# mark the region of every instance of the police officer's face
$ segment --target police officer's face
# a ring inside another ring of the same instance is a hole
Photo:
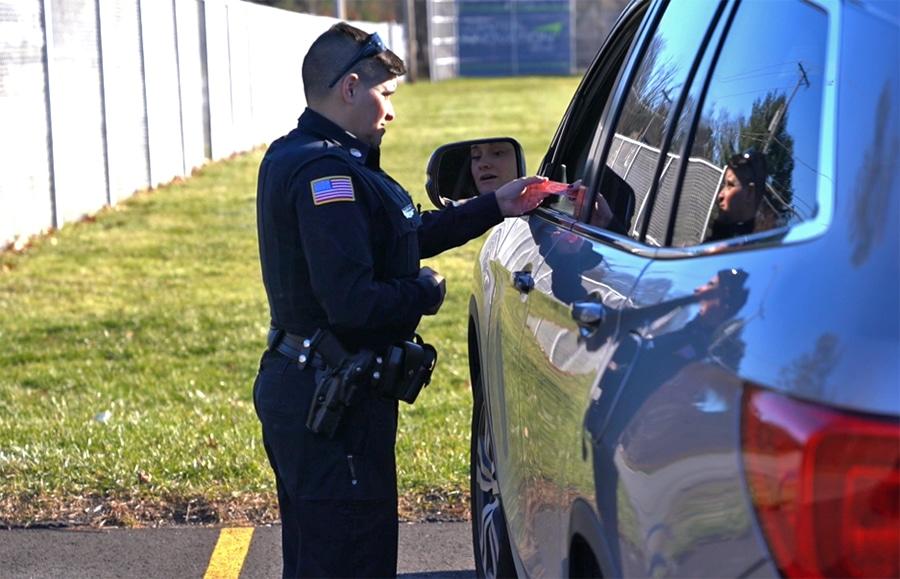
[[[390,98],[397,91],[397,81],[395,77],[370,87],[360,84],[356,86],[352,97],[353,103],[353,126],[350,130],[358,139],[373,147],[379,147],[388,123],[394,119],[394,109]]]

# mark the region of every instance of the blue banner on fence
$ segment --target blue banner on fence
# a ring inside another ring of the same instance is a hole
[[[569,74],[571,70],[571,0],[457,0],[459,41],[459,76],[507,76],[523,74]]]

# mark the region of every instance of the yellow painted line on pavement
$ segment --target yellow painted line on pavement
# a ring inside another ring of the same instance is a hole
[[[250,545],[254,530],[253,528],[225,528],[220,531],[219,538],[211,556],[204,579],[238,579]]]

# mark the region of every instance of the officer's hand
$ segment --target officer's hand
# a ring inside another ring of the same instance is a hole
[[[430,309],[424,312],[427,315],[433,315],[437,313],[443,303],[446,293],[446,282],[444,277],[429,267],[422,267],[419,272],[418,278],[423,279],[427,279],[431,284],[439,289],[440,297],[438,302]]]
[[[502,215],[506,217],[518,216],[528,212],[538,207],[545,197],[552,194],[548,191],[540,191],[527,186],[547,181],[545,177],[532,176],[516,179],[505,184],[496,191],[496,199]]]

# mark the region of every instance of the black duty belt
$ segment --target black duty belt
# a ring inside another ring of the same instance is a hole
[[[307,337],[294,334],[275,328],[270,328],[267,339],[268,348],[296,361],[302,370],[308,364],[321,368],[327,364],[333,368],[338,368],[347,355],[335,337],[329,333],[318,330],[312,336]]]

